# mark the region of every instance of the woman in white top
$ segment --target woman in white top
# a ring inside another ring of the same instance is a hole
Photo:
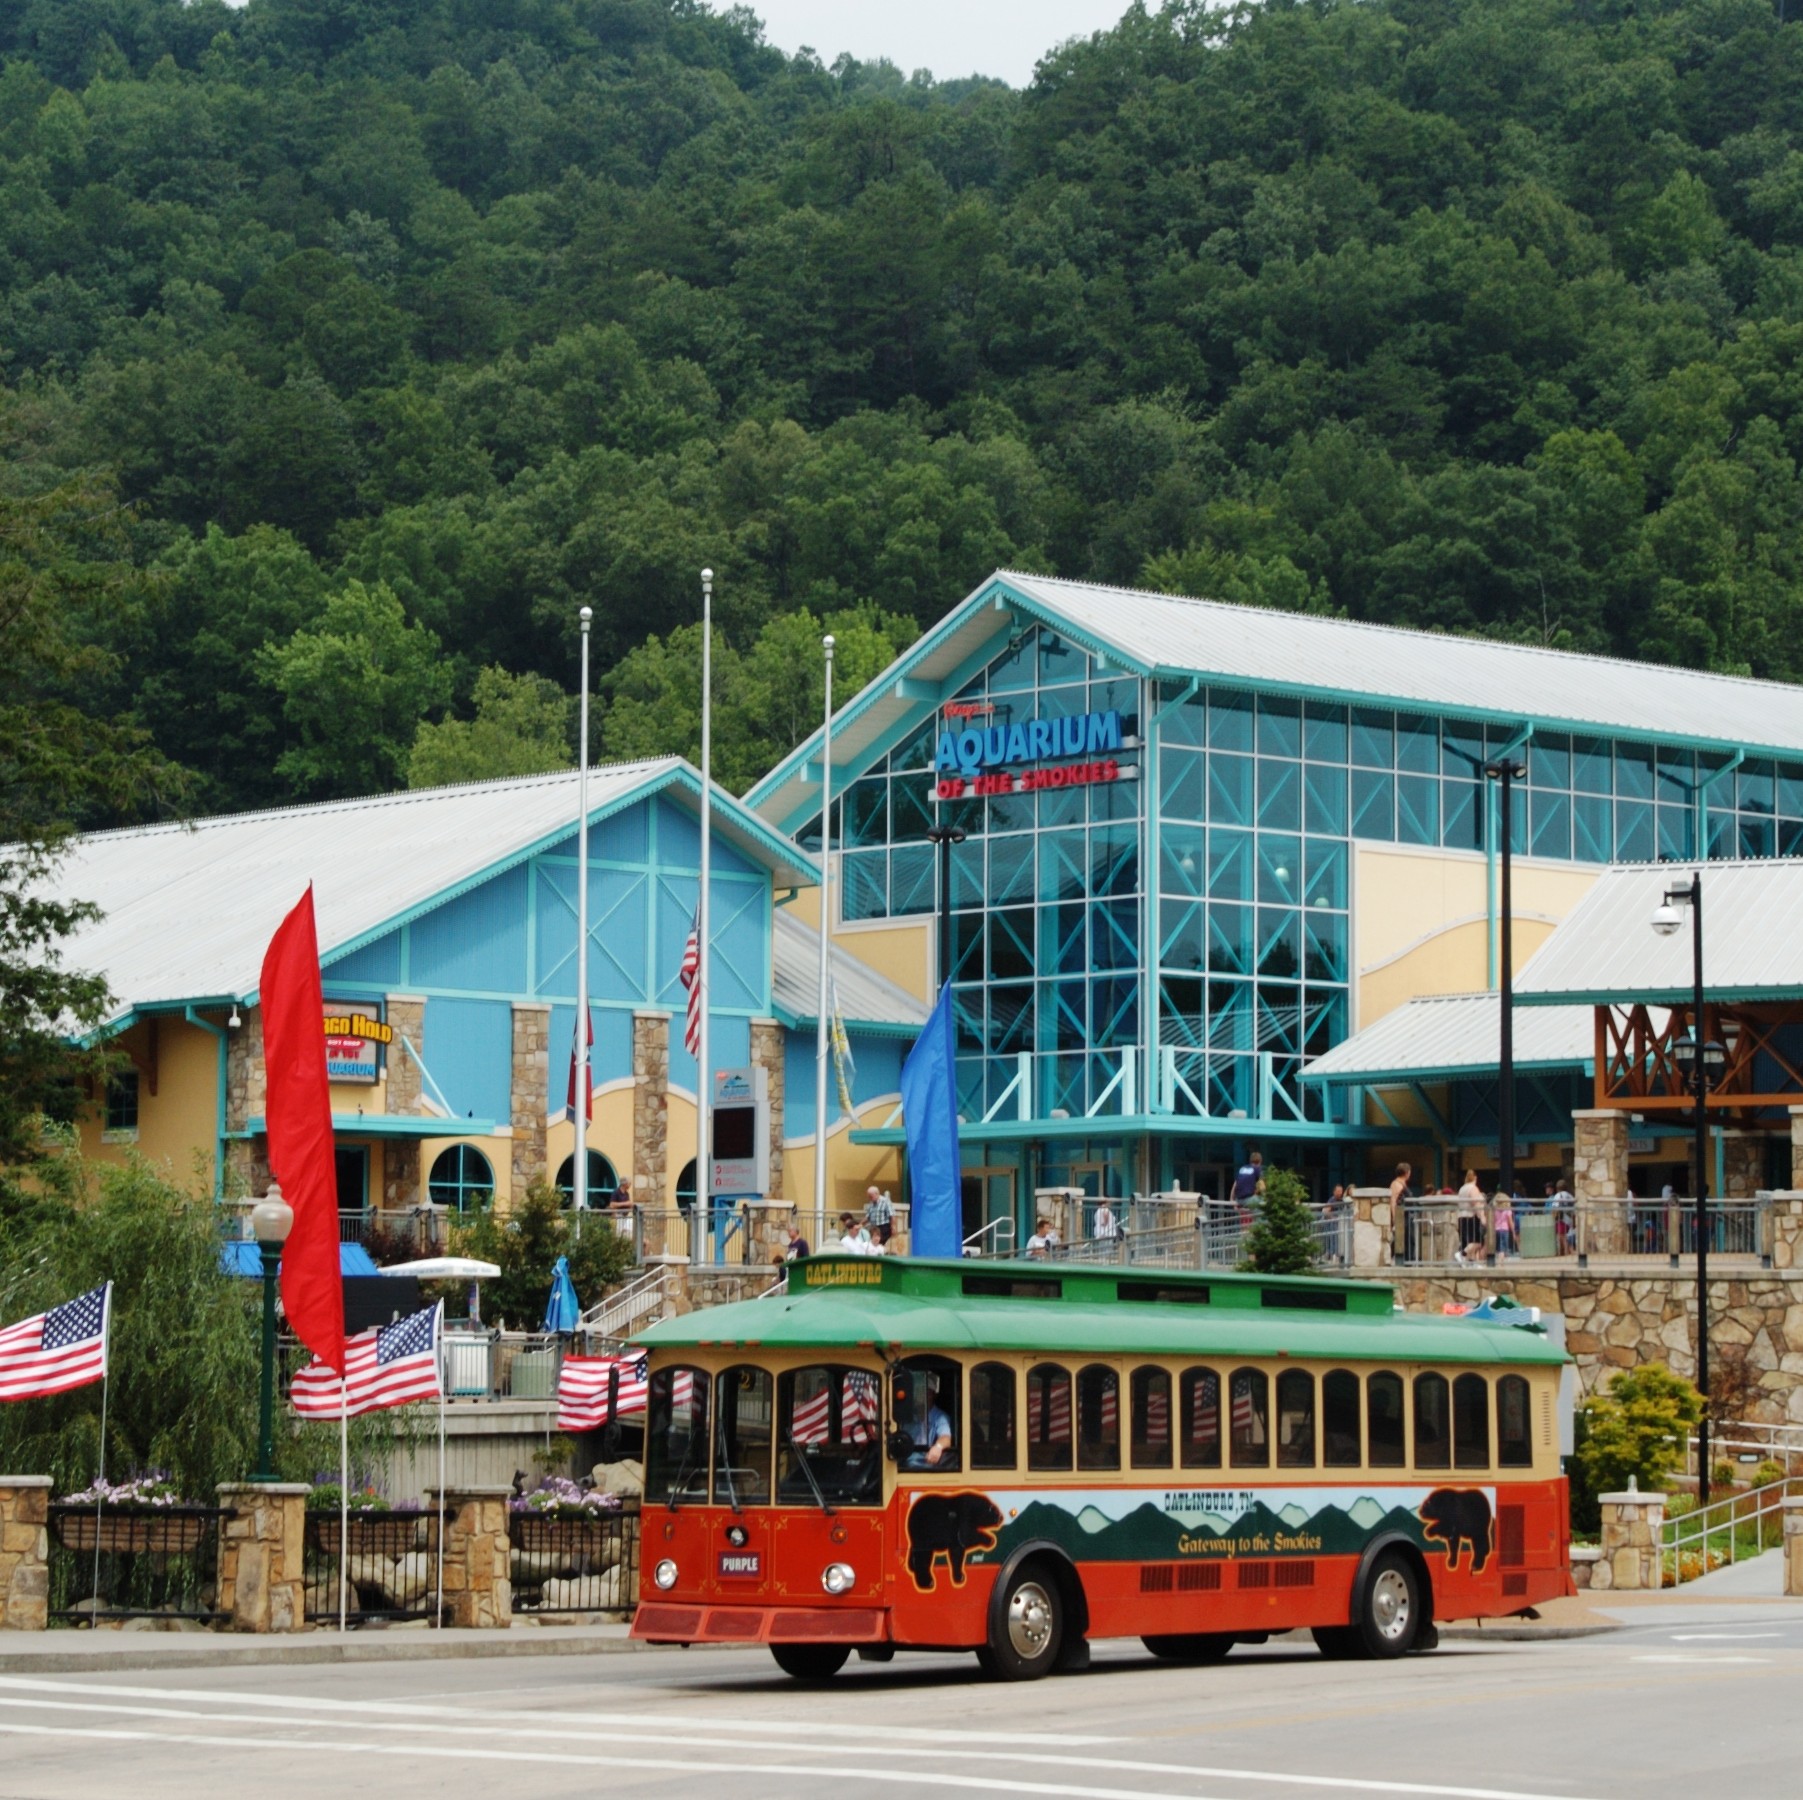
[[[1459,1263],[1482,1259],[1485,1232],[1484,1220],[1487,1198],[1478,1182],[1474,1170],[1466,1169],[1464,1182],[1458,1193],[1459,1208],[1458,1225],[1459,1244],[1454,1260]]]
[[[1093,1237],[1098,1240],[1117,1240],[1121,1233],[1121,1227],[1105,1198],[1099,1202],[1093,1217]]]

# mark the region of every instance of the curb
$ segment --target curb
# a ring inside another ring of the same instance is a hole
[[[1479,1626],[1440,1626],[1437,1634],[1442,1642],[1527,1642],[1572,1640],[1612,1634],[1625,1628],[1618,1624],[1594,1624],[1590,1625],[1506,1625],[1490,1628]]]
[[[600,1637],[578,1632],[547,1630],[476,1639],[447,1632],[443,1637],[410,1632],[387,1639],[379,1636],[312,1639],[309,1634],[287,1642],[228,1641],[177,1648],[165,1637],[162,1645],[38,1651],[28,1653],[0,1651],[0,1674],[58,1673],[316,1665],[453,1660],[491,1657],[647,1654],[670,1649],[620,1637]]]

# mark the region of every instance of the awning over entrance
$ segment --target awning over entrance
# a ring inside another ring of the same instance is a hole
[[[1500,1037],[1500,996],[1494,992],[1416,998],[1399,1006],[1302,1069],[1302,1080],[1340,1085],[1381,1086],[1496,1077]],[[1588,1005],[1517,1010],[1515,1025],[1515,1067],[1521,1073],[1566,1070],[1590,1074],[1594,1060],[1595,1017]]]
[[[334,1113],[332,1117],[334,1136],[340,1139],[428,1139],[458,1137],[487,1137],[495,1134],[495,1124],[493,1120],[425,1115],[346,1114]],[[266,1120],[260,1115],[248,1119],[246,1136],[266,1136]]]

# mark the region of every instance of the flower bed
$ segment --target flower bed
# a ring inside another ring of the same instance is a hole
[[[51,1507],[51,1524],[59,1543],[68,1550],[187,1555],[197,1549],[220,1515],[218,1509],[187,1501],[167,1476],[152,1472],[116,1484],[100,1479],[87,1489],[60,1497]]]

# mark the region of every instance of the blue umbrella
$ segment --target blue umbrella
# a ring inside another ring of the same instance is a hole
[[[543,1328],[548,1333],[566,1334],[575,1331],[580,1321],[581,1308],[569,1275],[567,1257],[559,1256],[554,1264],[551,1289],[547,1305]]]

